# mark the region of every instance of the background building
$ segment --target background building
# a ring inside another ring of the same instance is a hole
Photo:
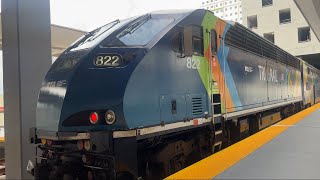
[[[293,0],[243,0],[242,4],[243,14],[243,25],[249,28],[258,34],[269,40],[290,53],[295,56],[300,57],[304,60],[320,68],[320,44],[314,33],[310,28],[308,24]]]
[[[203,0],[202,3],[201,8],[207,9],[213,11],[216,16],[226,20],[236,21],[237,22],[242,23],[242,6],[241,4],[242,0]]]
[[[320,5],[320,1],[316,0],[312,1],[298,0],[294,0],[294,1],[303,15],[310,26],[312,30],[313,30],[319,41],[320,41]]]

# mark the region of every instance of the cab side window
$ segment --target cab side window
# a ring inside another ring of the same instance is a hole
[[[173,36],[171,40],[171,42],[172,50],[177,53],[180,53],[182,58],[183,57],[195,55],[198,56],[204,56],[204,50],[203,29],[201,26],[197,26],[193,25],[195,26],[187,26],[180,30],[175,34]]]
[[[193,26],[192,29],[192,37],[193,53],[195,55],[202,56],[204,55],[203,38],[203,31],[202,27],[198,26]]]
[[[183,49],[183,33],[180,31],[178,32],[173,36],[171,40],[172,46],[173,51],[177,53],[182,53]]]
[[[211,30],[211,49],[212,53],[216,53],[217,51],[217,47],[218,49],[217,44],[217,34],[215,30],[213,30],[215,29]]]

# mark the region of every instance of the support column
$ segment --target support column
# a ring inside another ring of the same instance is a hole
[[[29,179],[33,177],[26,172],[26,166],[29,159],[34,159],[35,149],[29,142],[29,128],[35,127],[36,109],[36,103],[40,86],[46,72],[51,64],[51,46],[50,5],[49,0],[2,0],[2,10],[1,14],[2,18],[3,58],[4,86],[5,126],[5,144],[6,176],[7,179]]]

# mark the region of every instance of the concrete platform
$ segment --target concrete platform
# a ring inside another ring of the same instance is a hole
[[[165,179],[175,180],[180,179],[320,179],[320,144],[318,138],[320,138],[320,103],[314,106],[292,116],[235,144],[174,174]]]
[[[222,173],[215,177],[215,179],[320,179],[320,143],[318,138],[320,138],[320,110],[318,110],[308,116],[303,120],[292,126],[269,142]]]

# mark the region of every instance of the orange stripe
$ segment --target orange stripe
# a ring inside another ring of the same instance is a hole
[[[293,125],[300,121],[308,115],[316,110],[320,107],[320,103],[319,103],[284,120],[276,124],[279,125],[288,125],[286,126],[272,126],[249,137],[231,146],[196,163],[170,176],[165,179],[168,180],[174,180],[197,179],[211,179],[218,175],[256,150],[286,130],[291,125]]]
[[[225,84],[225,77],[220,67],[220,65],[217,56],[215,56],[216,60],[212,64],[212,74],[214,78],[218,85],[219,91],[221,96],[222,104],[226,107],[228,108],[228,112],[232,112],[235,111],[234,104],[230,94],[230,92],[228,88],[227,84]],[[225,105],[223,100],[226,98],[226,103]]]
[[[235,111],[234,104],[229,90],[227,85],[225,83],[225,74],[223,74],[218,58],[215,56],[216,59],[215,64],[213,62],[212,67],[212,74],[214,78],[215,81],[217,82],[220,94],[221,95],[222,105],[228,109],[226,110],[230,113]],[[220,19],[218,19],[215,27],[217,33],[217,37],[223,36],[226,26],[226,22]],[[217,43],[219,48],[221,45],[221,39],[219,38],[217,38]],[[226,100],[226,102],[223,101]]]

